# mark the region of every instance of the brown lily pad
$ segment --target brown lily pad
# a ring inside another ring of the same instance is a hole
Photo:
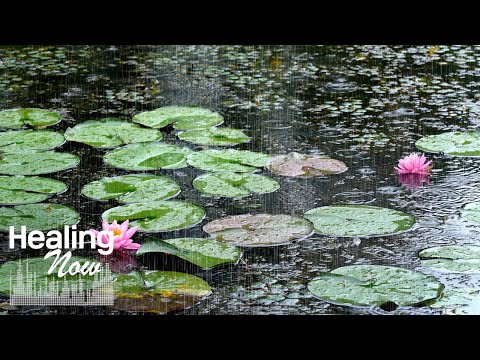
[[[304,218],[287,215],[281,215],[259,214],[255,215],[247,214],[223,218],[215,220],[205,225],[202,229],[217,241],[223,242],[242,247],[262,247],[283,245],[295,241],[305,239],[313,233],[313,224]]]
[[[287,154],[275,156],[268,160],[266,166],[271,172],[279,175],[295,177],[302,177],[321,176],[342,173],[348,169],[345,163],[341,161],[327,157],[318,155],[301,154],[296,152],[292,152]]]

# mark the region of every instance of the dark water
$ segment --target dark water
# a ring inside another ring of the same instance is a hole
[[[304,179],[271,176],[283,184],[277,192],[236,200],[201,197],[190,183],[201,172],[191,168],[161,171],[181,183],[182,191],[178,198],[199,203],[207,210],[207,218],[198,226],[159,237],[205,237],[200,227],[208,221],[228,215],[247,213],[300,214],[315,207],[332,204],[367,204],[397,209],[413,214],[418,221],[414,230],[401,235],[362,240],[343,240],[315,235],[306,240],[286,246],[244,251],[244,263],[205,271],[157,258],[145,258],[144,265],[156,269],[178,268],[204,278],[213,288],[213,294],[192,308],[178,312],[189,314],[279,314],[388,313],[378,308],[353,310],[327,304],[308,293],[305,285],[320,272],[354,264],[392,265],[419,270],[439,277],[447,288],[464,287],[480,289],[479,276],[443,275],[422,267],[416,253],[427,247],[454,244],[477,244],[480,228],[459,218],[459,208],[480,198],[480,160],[434,156],[434,170],[429,183],[415,189],[402,185],[393,171],[397,159],[415,150],[414,143],[420,136],[454,130],[477,129],[480,124],[480,93],[478,87],[480,47],[450,46],[196,46],[118,47],[101,46],[46,47],[0,47],[0,108],[35,107],[55,109],[64,115],[64,121],[52,128],[62,131],[78,122],[110,116],[128,118],[139,112],[166,105],[200,105],[220,112],[226,117],[225,125],[243,129],[253,140],[236,148],[275,154],[293,151],[331,156],[345,162],[349,168],[347,172],[335,176]],[[127,173],[102,164],[103,151],[75,143],[68,143],[58,150],[79,154],[82,160],[78,168],[50,175],[69,184],[69,191],[50,200],[76,208],[82,216],[80,228],[99,227],[101,213],[116,204],[87,200],[79,194],[82,186],[101,177]],[[4,303],[3,311],[10,313],[119,313],[109,308],[10,308]],[[424,307],[403,307],[389,313],[400,314],[440,314],[441,310]],[[5,238],[0,244],[0,262],[18,258],[19,253],[8,249]],[[166,142],[196,148],[192,145],[176,140],[174,131],[164,131]]]

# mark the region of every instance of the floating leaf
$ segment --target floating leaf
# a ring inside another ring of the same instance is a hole
[[[175,169],[182,168],[187,166],[186,157],[192,153],[192,150],[184,147],[179,147],[156,142],[140,143],[127,145],[107,152],[104,158],[105,163],[111,166],[128,170],[144,170],[167,169]]]
[[[136,271],[129,274],[124,274],[118,275],[114,283],[115,302],[114,307],[121,310],[140,312],[162,313],[185,308],[191,306],[197,302],[202,298],[211,294],[211,288],[205,281],[195,276],[183,273],[164,271],[146,271],[141,273]]]
[[[272,172],[279,175],[296,177],[300,176],[304,177],[328,175],[341,173],[347,170],[347,166],[342,162],[338,160],[323,156],[315,155],[301,154],[294,152],[288,153],[290,154],[274,156],[267,161],[266,167]]]
[[[162,240],[151,238],[139,248],[136,254],[140,255],[148,253],[157,253],[155,252],[165,253],[177,256],[194,264],[204,269],[208,269],[221,264],[232,263],[236,263],[240,259],[241,251],[237,248],[233,246],[208,239],[198,238],[183,238]]]
[[[428,276],[420,272],[396,267],[375,265],[352,265],[338,268],[330,272],[323,273],[308,284],[308,290],[321,299],[331,303],[349,306],[381,306],[388,303],[394,303],[399,306],[415,305],[426,301],[438,298],[444,287],[434,276]]]
[[[480,222],[480,202],[471,202],[473,203],[469,203],[464,206],[461,212],[462,217],[468,220],[476,222]]]
[[[33,203],[44,201],[51,195],[60,193],[65,191],[67,187],[64,183],[53,179],[38,177],[10,176],[0,176],[0,205],[13,205]]]
[[[464,156],[480,156],[480,132],[450,132],[437,135],[432,135],[426,136],[420,139],[415,143],[416,147],[427,152],[438,153],[444,153],[449,155]]]
[[[422,260],[422,265],[437,271],[443,272],[467,274],[480,274],[480,246],[466,245],[453,245],[449,246],[434,247],[423,250],[418,254],[422,258],[427,258],[430,260]]]
[[[305,239],[313,233],[313,225],[308,221],[302,218],[286,215],[256,214],[258,215],[244,214],[218,219],[208,223],[202,228],[205,232],[212,236],[215,240],[243,247],[259,247],[283,245],[295,241]]]
[[[157,201],[164,200],[178,195],[181,191],[179,186],[174,180],[162,175],[156,175],[139,174],[135,175],[128,175],[113,177],[106,177],[98,181],[91,182],[83,187],[81,191],[84,196],[98,200],[108,200],[115,199],[122,203],[133,203]]]
[[[445,290],[437,301],[429,306],[433,308],[443,308],[445,314],[452,315],[480,315],[480,289],[463,288],[461,289],[451,289]]]
[[[20,153],[42,151],[51,150],[64,144],[65,140],[63,135],[59,133],[51,131],[19,130],[21,131],[9,131],[0,133],[0,152],[5,153]]]
[[[78,164],[80,160],[77,156],[69,153],[63,153],[51,151],[46,152],[30,153],[28,155],[24,154],[6,154],[0,155],[0,174],[13,175],[38,175],[52,173],[72,168]]]
[[[202,170],[216,172],[249,172],[254,171],[258,168],[264,167],[269,156],[265,154],[243,150],[225,149],[227,150],[206,150],[194,153],[191,154],[187,159],[188,165],[189,165]]]
[[[60,229],[67,225],[72,225],[77,224],[80,218],[79,215],[75,210],[65,206],[57,204],[45,204],[35,204],[21,205],[13,207],[0,207],[0,231],[9,231],[9,226],[14,226],[16,233],[20,232],[21,226],[26,226],[27,231],[38,230],[42,231]]]
[[[250,141],[250,137],[245,134],[241,130],[229,128],[209,128],[211,129],[194,130],[186,131],[178,134],[178,138],[182,140],[197,144],[206,145],[212,145],[223,146],[236,145],[242,143],[246,143]]]
[[[20,128],[27,125],[34,127],[43,127],[56,124],[61,121],[61,114],[47,110],[35,108],[25,108],[23,109],[9,109],[0,111],[0,128],[13,129]]]
[[[241,197],[250,195],[253,193],[269,193],[277,190],[281,185],[275,180],[262,175],[252,174],[239,174],[231,172],[222,173],[207,174],[197,177],[193,182],[193,186],[201,192],[210,195],[214,195],[228,197]]]
[[[161,140],[163,136],[161,132],[153,129],[146,129],[132,123],[115,118],[106,118],[97,121],[91,120],[81,123],[72,128],[68,128],[65,133],[66,140],[78,142],[99,148],[108,148],[117,147],[125,144],[147,142],[156,141]]]
[[[407,230],[415,224],[415,220],[413,216],[396,210],[372,206],[362,205],[334,205],[311,209],[303,215],[314,224],[316,232],[320,234],[346,237],[359,236],[367,236],[390,235]]]
[[[144,203],[138,203],[115,207],[106,211],[102,214],[102,218],[110,223],[114,220],[121,221],[130,220],[130,226],[139,226],[139,231],[147,233],[177,230],[193,226],[202,221],[205,215],[205,211],[197,205],[181,201],[170,200],[164,201]]]
[[[173,123],[175,129],[180,130],[204,129],[219,125],[223,122],[223,116],[216,112],[207,109],[196,107],[165,106],[151,111],[143,112],[133,117],[133,122],[152,128],[161,128]]]

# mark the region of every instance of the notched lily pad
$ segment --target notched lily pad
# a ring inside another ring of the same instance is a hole
[[[480,274],[480,246],[466,245],[452,245],[448,246],[433,247],[421,251],[418,255],[422,258],[422,265],[440,272],[467,274]]]
[[[44,231],[57,229],[61,229],[66,225],[72,225],[77,224],[80,218],[78,213],[74,209],[58,204],[46,204],[43,203],[39,204],[20,205],[13,207],[0,207],[0,231],[9,231],[9,226],[14,226],[17,234],[20,230],[22,226],[26,226],[27,231],[37,230]]]
[[[311,209],[305,213],[304,217],[309,220],[314,224],[316,233],[344,237],[392,235],[410,229],[415,223],[415,217],[397,210],[365,205],[334,205]]]
[[[19,131],[9,131],[0,133],[0,153],[24,153],[42,151],[51,150],[64,144],[65,140],[62,134],[52,131],[21,130]]]
[[[281,215],[259,214],[255,215],[245,214],[218,219],[208,223],[203,228],[203,230],[218,241],[244,247],[261,247],[283,245],[295,241],[305,239],[313,233],[313,226],[308,220],[298,217],[287,215]]]
[[[36,108],[24,108],[22,109],[9,109],[0,111],[0,128],[9,129],[17,129],[27,125],[33,127],[44,127],[54,125],[61,121],[61,116],[59,113],[48,110]]]
[[[140,143],[127,145],[107,152],[104,158],[105,163],[111,166],[127,170],[144,170],[167,169],[179,169],[187,166],[186,157],[194,152],[186,147],[181,147],[155,142],[148,143]]]
[[[461,156],[480,156],[480,132],[467,131],[463,132],[452,132],[435,135],[429,135],[420,139],[415,143],[416,147],[427,152],[438,153],[443,153],[448,155]]]
[[[323,273],[308,284],[308,290],[321,299],[331,303],[347,306],[381,306],[388,303],[394,303],[399,306],[408,306],[422,303],[439,297],[444,287],[434,276],[428,276],[420,272],[396,267],[375,265],[352,265],[338,268],[330,272]]]
[[[78,156],[68,153],[49,151],[43,152],[24,154],[0,154],[0,174],[13,175],[37,175],[53,173],[69,169],[74,167],[78,164],[80,160]]]
[[[266,166],[270,171],[276,174],[285,176],[300,177],[321,176],[342,173],[348,169],[344,162],[324,156],[304,154],[293,152],[288,154],[275,156],[271,158],[267,161]]]
[[[188,165],[189,165],[202,170],[214,172],[249,172],[254,171],[265,166],[269,156],[265,154],[243,150],[226,149],[226,150],[212,150],[205,150],[191,154],[187,159]]]
[[[142,203],[136,203],[112,208],[106,211],[102,214],[102,218],[110,223],[114,220],[121,221],[130,220],[130,226],[138,226],[140,232],[145,232],[150,233],[177,230],[193,226],[202,221],[205,216],[205,210],[198,205],[182,201],[172,200],[164,201]]]
[[[122,203],[133,203],[159,201],[173,197],[179,194],[181,190],[179,185],[173,180],[163,175],[157,175],[138,174],[134,175],[128,175],[113,177],[106,177],[98,181],[91,182],[83,187],[81,193],[85,196],[97,200],[108,200],[115,199]]]
[[[211,294],[211,288],[206,282],[198,277],[184,273],[165,271],[151,271],[139,272],[135,271],[129,274],[118,274],[113,284],[115,297],[114,308],[121,310],[138,312],[159,313],[166,313],[175,310],[183,309],[191,306],[203,298]]]
[[[182,238],[163,240],[154,238],[150,238],[139,248],[136,254],[140,255],[148,253],[165,253],[177,256],[194,264],[204,269],[208,269],[218,265],[229,263],[237,263],[241,256],[241,251],[237,248],[233,246],[215,241],[211,239],[197,238]]]
[[[201,192],[207,195],[230,197],[244,197],[256,193],[260,194],[265,193],[269,193],[277,190],[281,185],[275,180],[262,175],[252,174],[239,174],[231,172],[222,173],[207,174],[197,177],[193,182],[193,186]]]
[[[157,141],[161,140],[163,136],[161,132],[153,129],[147,129],[135,124],[115,118],[106,118],[99,120],[91,120],[78,124],[72,128],[68,128],[65,133],[66,140],[83,143],[98,148],[108,148],[117,147],[125,144],[146,142]]]
[[[133,117],[133,122],[152,128],[162,128],[170,124],[174,124],[174,129],[181,130],[204,129],[220,125],[223,121],[223,116],[216,112],[211,111],[211,110],[198,107],[167,106],[150,111],[143,112]]]
[[[194,130],[186,131],[178,134],[178,138],[182,140],[197,144],[203,145],[224,146],[230,146],[249,142],[251,138],[240,130],[231,128],[209,128],[211,129]]]
[[[0,176],[0,205],[15,205],[41,202],[47,199],[52,195],[64,192],[67,188],[65,183],[52,179],[33,176],[34,177],[14,176]]]

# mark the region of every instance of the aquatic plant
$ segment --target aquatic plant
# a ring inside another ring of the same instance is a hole
[[[114,220],[111,225],[107,221],[103,220],[102,223],[102,230],[109,232],[109,235],[103,234],[102,238],[98,240],[99,231],[92,229],[89,230],[94,233],[97,238],[98,243],[108,244],[108,236],[113,237],[114,246],[114,250],[126,249],[127,250],[137,250],[142,245],[135,243],[130,238],[135,234],[138,229],[139,228],[135,226],[129,229],[128,227],[129,223],[129,220],[124,221],[123,223],[119,224]]]
[[[420,157],[417,153],[413,153],[399,160],[398,167],[395,167],[395,171],[400,174],[410,174],[408,173],[428,175],[431,168],[432,160],[428,161],[423,153]]]

